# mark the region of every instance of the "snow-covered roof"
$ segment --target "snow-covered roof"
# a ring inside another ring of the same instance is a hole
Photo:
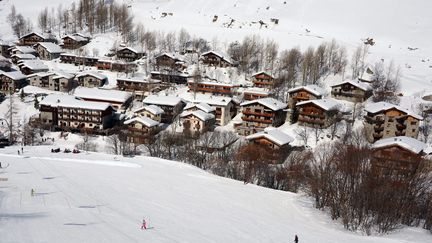
[[[78,35],[65,35],[67,36],[63,36],[62,39],[69,38],[74,40],[78,42],[81,42],[88,41],[88,39],[82,36]]]
[[[233,62],[229,56],[229,55],[221,53],[223,52],[217,51],[209,51],[204,53],[200,56],[205,56],[209,54],[213,54],[219,57],[227,62],[231,64],[233,64]]]
[[[8,72],[0,71],[0,75],[3,75],[9,77],[10,79],[17,80],[25,79],[28,77],[21,72],[19,71],[14,71]]]
[[[143,107],[142,107],[134,111],[134,113],[135,113],[145,110],[149,112],[154,115],[164,114],[164,110],[158,106],[156,105],[148,105]]]
[[[238,91],[238,92],[249,93],[257,94],[268,95],[270,94],[269,90],[267,88],[255,87],[249,87],[247,88],[243,88],[245,89],[240,88]]]
[[[374,78],[374,74],[371,68],[369,67],[367,67],[359,77],[358,79],[361,81],[369,82],[373,82]]]
[[[34,46],[39,45],[40,45],[48,51],[48,52],[53,53],[62,53],[64,52],[60,46],[54,43],[50,42],[39,42]]]
[[[18,62],[18,66],[21,67],[26,67],[32,70],[36,70],[34,71],[41,70],[46,70],[50,69],[40,60],[36,59],[32,60],[22,60]]]
[[[47,96],[40,102],[40,105],[44,105],[54,107],[80,108],[84,109],[95,110],[99,110],[103,111],[111,107],[111,103],[101,102],[85,101],[78,98],[74,96],[69,95],[51,94]]]
[[[29,78],[37,76],[40,77],[45,77],[53,75],[57,75],[53,72],[36,72],[38,73],[31,74],[26,77]]]
[[[228,97],[219,96],[215,96],[207,94],[196,94],[195,98],[194,95],[190,93],[189,93],[182,95],[182,98],[189,102],[194,103],[204,103],[208,104],[212,106],[227,106],[231,101],[232,103],[232,98]]]
[[[117,80],[127,81],[131,82],[142,83],[158,83],[161,81],[159,80],[151,80],[147,79],[146,75],[145,75],[141,73],[134,73],[134,74],[130,76],[118,77],[117,76]]]
[[[379,140],[373,144],[372,148],[375,149],[391,146],[399,146],[403,148],[407,149],[417,154],[421,153],[427,146],[428,145],[416,139],[410,137],[402,136],[397,136],[399,137],[394,137],[386,138]]]
[[[15,47],[11,47],[10,50],[16,52],[20,52],[25,54],[36,53],[35,49],[31,48],[33,47],[27,46],[13,46]]]
[[[28,53],[22,53],[24,54],[18,53],[16,54],[15,54],[11,56],[12,58],[15,57],[19,59],[26,59],[28,60],[35,59],[37,58],[33,55]]]
[[[119,102],[123,103],[130,99],[132,96],[132,94],[128,92],[116,90],[110,90],[98,88],[77,87],[74,92],[74,96],[84,99],[92,99],[115,102]]]
[[[372,87],[368,84],[357,81],[350,80],[347,80],[340,82],[333,85],[331,87],[339,86],[345,84],[350,84],[360,89],[365,91],[372,90]]]
[[[401,111],[405,113],[409,116],[411,116],[419,120],[423,120],[423,117],[419,115],[418,115],[411,111],[400,106],[385,102],[378,102],[376,103],[371,103],[366,105],[364,109],[367,112],[373,113],[377,113],[382,111],[386,111],[391,109],[395,109]]]
[[[125,126],[126,125],[137,122],[142,124],[148,127],[158,126],[160,123],[151,119],[147,117],[137,117],[130,119],[124,122]]]
[[[328,98],[326,99],[322,99],[310,100],[299,102],[295,105],[298,106],[303,106],[301,105],[312,103],[318,106],[327,111],[335,109],[339,109],[341,105],[338,101],[332,98]]]
[[[135,53],[141,53],[144,51],[139,51],[131,47],[123,47],[119,49],[118,50],[118,51],[129,50]]]
[[[197,110],[195,111],[185,111],[180,114],[181,118],[183,118],[189,116],[194,116],[203,121],[205,121],[210,120],[215,118],[216,117],[212,114],[205,112],[201,110]]]
[[[53,79],[58,79],[62,78],[69,79],[73,79],[74,77],[74,75],[66,72],[60,71],[55,71],[54,74],[55,72],[55,77],[54,75]]]
[[[166,56],[177,61],[183,61],[183,59],[174,53],[173,53],[163,52],[165,53],[161,53],[155,57],[158,58],[162,56]]]
[[[103,80],[104,79],[108,79],[106,78],[108,77],[103,74],[99,72],[95,71],[84,71],[79,73],[75,76],[78,78],[86,76],[91,76],[96,78],[99,79]]]
[[[295,140],[294,139],[294,138],[282,131],[274,128],[269,128],[268,127],[264,131],[253,134],[246,137],[247,140],[252,140],[263,137],[271,141],[280,146],[282,146],[290,143]]]
[[[185,110],[189,110],[195,108],[196,108],[205,112],[210,113],[215,111],[216,109],[213,107],[205,103],[197,103],[199,104],[193,103],[187,103],[185,108],[183,109]]]
[[[20,39],[24,38],[33,34],[34,34],[44,39],[53,39],[54,37],[52,35],[48,34],[44,34],[36,32],[31,32],[29,33],[24,35],[19,38]]]
[[[262,74],[272,77],[270,78],[274,78],[269,72],[265,71],[262,71],[258,72],[252,75],[252,77],[258,76],[258,75]]]
[[[261,98],[263,99],[258,99],[241,103],[241,106],[244,106],[252,104],[258,103],[262,105],[275,111],[279,110],[284,109],[286,108],[287,104],[273,98]]]
[[[211,85],[218,86],[231,87],[231,88],[235,87],[239,87],[239,85],[237,85],[229,83],[225,83],[210,81],[202,81],[198,83],[200,84]],[[193,80],[189,80],[188,83],[193,84],[194,82]]]
[[[322,96],[326,94],[325,90],[317,85],[307,85],[305,86],[301,86],[293,88],[292,88],[287,92],[290,93],[295,92],[300,90],[304,90],[315,95],[316,96]]]
[[[182,102],[182,99],[176,96],[160,95],[149,95],[151,96],[147,96],[143,101],[143,103],[148,105],[152,104],[156,105],[175,106]]]

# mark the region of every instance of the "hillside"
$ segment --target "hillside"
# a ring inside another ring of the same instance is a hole
[[[0,228],[1,242],[189,242],[292,242],[294,234],[298,234],[301,242],[350,242],[355,243],[374,242],[385,243],[408,242],[426,242],[431,239],[429,233],[416,228],[408,228],[387,236],[376,236],[368,237],[345,231],[339,223],[333,222],[324,214],[314,209],[308,199],[296,194],[268,189],[211,175],[199,169],[180,163],[145,157],[131,159],[101,154],[50,154],[51,147],[25,147],[23,156],[16,155],[17,147],[0,150],[0,160],[5,168],[0,170],[0,177],[9,179],[0,183]],[[139,228],[143,216],[148,220],[151,229],[142,232]],[[33,187],[35,195],[31,196],[30,192]]]

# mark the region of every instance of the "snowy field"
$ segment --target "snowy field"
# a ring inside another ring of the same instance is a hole
[[[0,243],[17,242],[187,242],[292,242],[294,234],[298,234],[301,242],[357,243],[364,242],[431,242],[431,234],[417,228],[407,228],[385,236],[374,236],[368,237],[346,231],[336,222],[331,222],[327,215],[314,209],[309,201],[300,195],[263,188],[211,175],[196,168],[180,163],[145,157],[131,159],[102,154],[54,154],[50,152],[51,147],[24,147],[24,155],[17,156],[17,147],[0,149],[0,160],[4,168],[0,170],[0,178],[7,178],[7,181],[0,181]],[[140,230],[140,222],[144,216],[149,222],[150,229],[146,231]],[[30,196],[32,187],[35,191],[35,196]]]

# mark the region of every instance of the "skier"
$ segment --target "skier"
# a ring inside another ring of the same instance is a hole
[[[142,231],[143,229],[147,229],[147,223],[145,219],[143,219],[142,226],[141,227]]]
[[[18,149],[17,151],[18,155],[20,155],[20,151]]]
[[[31,193],[32,198],[35,194],[35,191],[32,187],[31,192]]]
[[[298,236],[296,234],[295,237],[294,242],[297,243],[298,243],[299,239],[298,241]]]
[[[21,147],[21,152],[23,155],[23,147]]]
[[[1,161],[0,163],[0,168],[2,168]]]

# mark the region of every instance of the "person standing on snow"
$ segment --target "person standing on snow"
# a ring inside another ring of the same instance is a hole
[[[145,219],[143,219],[142,226],[141,227],[142,231],[143,229],[147,229],[147,223]]]
[[[294,242],[297,243],[299,242],[298,237],[296,234],[295,237]]]

